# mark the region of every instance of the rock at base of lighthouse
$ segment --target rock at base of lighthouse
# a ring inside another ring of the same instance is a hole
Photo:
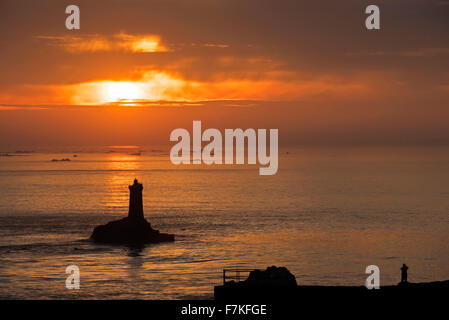
[[[129,210],[128,217],[118,220],[110,222],[104,225],[97,226],[94,230],[91,237],[95,242],[113,244],[136,245],[141,245],[150,243],[169,242],[174,241],[174,234],[169,234],[161,233],[157,230],[153,229],[148,221],[144,217],[142,195],[143,186],[135,179],[133,185],[129,186],[130,194]]]
[[[122,219],[110,222],[104,225],[96,226],[91,237],[95,242],[104,243],[115,244],[138,245],[152,243],[167,242],[174,241],[174,235],[171,234],[161,233],[157,230],[152,229],[150,223],[143,219],[126,217]]]

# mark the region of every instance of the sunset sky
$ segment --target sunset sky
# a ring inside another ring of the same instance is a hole
[[[198,0],[120,1],[48,1],[1,0],[0,8],[0,152],[23,148],[108,145],[167,145],[171,130],[181,127],[191,130],[192,120],[202,120],[205,126],[220,128],[279,128],[280,145],[449,145],[449,0],[339,1]],[[368,31],[365,27],[365,7],[376,3],[381,9],[381,30]],[[65,29],[65,7],[71,4],[79,5],[81,13],[81,30]]]

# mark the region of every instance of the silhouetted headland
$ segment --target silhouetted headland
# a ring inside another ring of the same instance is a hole
[[[118,220],[110,222],[105,225],[97,226],[94,230],[91,237],[95,242],[114,244],[137,245],[141,245],[150,243],[169,242],[174,241],[174,235],[172,234],[161,233],[157,230],[153,229],[148,221],[144,217],[142,195],[143,186],[135,179],[133,185],[129,186],[130,193],[129,210],[128,217]]]
[[[295,277],[287,268],[272,266],[264,270],[238,269],[227,269],[223,270],[223,284],[214,288],[214,299],[217,301],[262,301],[266,302],[275,301],[304,301],[328,298],[333,299],[340,298],[356,300],[368,297],[377,297],[382,299],[399,298],[403,297],[414,298],[424,297],[430,294],[447,295],[449,292],[449,280],[424,283],[411,283],[407,281],[407,271],[408,267],[404,264],[401,270],[401,281],[396,285],[382,286],[378,289],[369,289],[364,286],[312,286],[298,285]],[[241,273],[249,273],[249,276],[244,280],[240,280]]]

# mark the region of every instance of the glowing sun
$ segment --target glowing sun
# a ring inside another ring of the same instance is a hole
[[[140,95],[140,90],[138,85],[132,82],[112,82],[107,85],[107,96],[109,101],[132,100],[139,99],[141,94]]]

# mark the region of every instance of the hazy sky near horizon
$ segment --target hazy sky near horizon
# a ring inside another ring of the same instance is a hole
[[[369,31],[365,28],[365,9],[372,1],[355,0],[339,1],[197,0],[123,1],[49,1],[1,0],[0,8],[0,150],[23,147],[136,144],[153,145],[169,144],[169,132],[178,127],[191,128],[192,120],[202,120],[205,126],[221,128],[280,128],[280,145],[401,144],[449,144],[449,0],[376,0],[381,12],[381,30]],[[65,29],[65,6],[78,4],[81,11],[81,30]]]

